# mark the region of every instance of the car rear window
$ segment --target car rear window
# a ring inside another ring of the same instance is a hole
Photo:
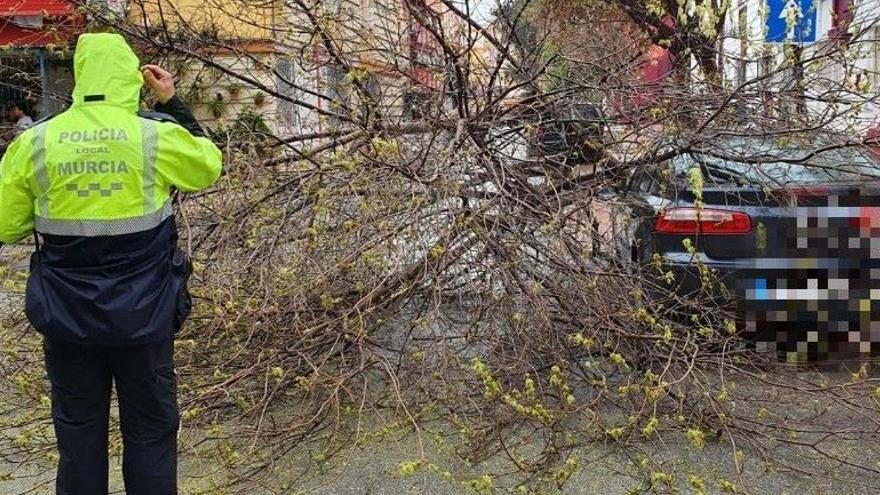
[[[771,146],[761,142],[728,146],[680,155],[671,161],[677,176],[686,177],[690,169],[699,168],[707,185],[743,185],[752,184],[773,186],[797,184],[821,184],[858,181],[868,178],[880,180],[880,165],[867,150],[856,147],[845,147],[829,149],[802,147],[789,147]]]

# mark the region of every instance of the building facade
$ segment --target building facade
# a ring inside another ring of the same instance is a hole
[[[244,121],[251,122],[258,120],[272,132],[276,129],[277,102],[266,94],[276,89],[274,70],[277,47],[275,39],[280,26],[280,4],[276,2],[254,2],[211,0],[130,0],[125,7],[123,21],[132,26],[147,40],[154,37],[174,46],[173,50],[157,50],[147,42],[141,47],[142,59],[167,66],[177,78],[179,95],[192,106],[195,115],[205,126],[216,130],[233,127]]]
[[[290,98],[279,102],[279,129],[286,134],[301,132],[325,132],[348,118],[359,121],[379,110],[383,119],[400,120],[418,118],[443,106],[448,100],[451,82],[445,61],[449,51],[461,50],[462,21],[438,0],[330,0],[304,10],[289,4],[284,13],[288,28],[281,31],[277,44],[278,89]],[[318,36],[310,31],[317,26]]]
[[[133,36],[144,62],[160,63],[171,69],[179,82],[179,94],[193,106],[196,116],[210,128],[228,128],[243,120],[259,119],[271,132],[283,136],[327,131],[354,113],[367,113],[382,108],[382,117],[415,118],[444,103],[451,87],[445,62],[451,51],[461,50],[462,21],[438,0],[333,0],[308,4],[308,10],[299,10],[295,2],[227,0],[20,0],[0,3],[0,46],[5,48],[0,56],[0,102],[27,101],[34,118],[60,111],[68,103],[73,84],[71,66],[73,42],[92,23],[126,23],[141,36]],[[159,39],[176,47],[171,51],[150,43],[149,39]]]
[[[877,96],[880,91],[880,0],[813,0],[808,17],[815,15],[815,24],[809,23],[815,34],[815,41],[804,43],[768,42],[768,20],[771,10],[767,0],[734,0],[728,14],[723,41],[724,81],[728,88],[741,94],[740,103],[746,110],[755,110],[769,118],[786,118],[800,114],[841,130],[849,130],[857,136],[877,125],[880,112]]]

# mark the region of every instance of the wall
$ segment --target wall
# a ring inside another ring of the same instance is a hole
[[[167,29],[177,37],[177,44],[188,36],[200,42],[192,44],[192,50],[229,70],[255,80],[265,87],[274,90],[276,82],[273,72],[276,34],[278,30],[280,4],[271,1],[258,3],[239,0],[133,0],[128,4],[128,22],[151,29]],[[276,104],[272,97],[215,69],[191,59],[163,61],[172,70],[179,82],[179,93],[192,105],[196,117],[205,125],[211,128],[225,127],[233,123],[243,113],[252,112],[262,116],[271,131],[276,129]]]
[[[171,30],[185,26],[197,32],[213,34],[219,39],[236,41],[247,40],[273,40],[278,24],[281,5],[273,0],[262,2],[249,2],[241,0],[133,0],[129,6],[129,21],[139,25],[156,26],[168,25]]]

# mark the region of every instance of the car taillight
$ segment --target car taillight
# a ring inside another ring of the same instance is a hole
[[[751,219],[746,213],[716,209],[682,207],[664,210],[658,215],[655,227],[655,232],[674,234],[704,234],[708,235],[725,234],[748,234],[751,229]]]

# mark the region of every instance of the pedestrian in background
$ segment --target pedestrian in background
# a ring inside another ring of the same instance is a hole
[[[7,107],[7,115],[9,119],[13,124],[15,134],[17,135],[33,125],[34,121],[31,116],[30,116],[25,112],[23,103],[17,102],[12,102]]]

